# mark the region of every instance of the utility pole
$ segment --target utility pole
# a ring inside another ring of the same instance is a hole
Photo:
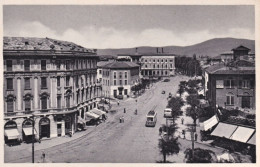
[[[32,116],[32,163],[34,163],[34,138],[35,140],[34,134],[35,122],[34,117],[34,113]]]

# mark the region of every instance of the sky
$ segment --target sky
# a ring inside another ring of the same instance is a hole
[[[110,5],[84,5],[80,6],[72,5],[68,6],[62,5],[49,6],[51,5],[33,5],[29,6],[21,5],[4,5],[3,10],[4,36],[29,37],[47,37],[62,40],[70,41],[88,48],[95,48],[99,49],[110,48],[127,48],[141,46],[186,46],[198,43],[214,38],[219,38],[228,37],[250,39],[255,39],[255,13],[254,6],[246,5],[213,6],[185,5],[128,5],[120,5],[116,6]]]

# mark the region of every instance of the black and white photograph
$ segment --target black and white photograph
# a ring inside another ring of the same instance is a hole
[[[56,163],[148,163],[154,164],[219,163],[239,163],[256,165],[258,155],[256,149],[256,110],[257,106],[256,75],[256,6],[256,2],[251,4],[117,4],[7,4],[2,5],[3,27],[1,64],[2,70],[2,136],[3,160],[5,165],[11,164]]]

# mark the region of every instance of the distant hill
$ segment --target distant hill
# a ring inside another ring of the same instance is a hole
[[[208,40],[204,42],[193,45],[187,46],[165,46],[163,47],[164,53],[170,53],[178,55],[182,55],[191,56],[194,54],[198,55],[196,56],[203,55],[207,55],[210,57],[214,57],[224,52],[230,51],[234,48],[240,45],[242,45],[251,49],[254,53],[255,49],[255,41],[253,40],[244,39],[228,38],[213,38],[215,39]],[[136,49],[134,48],[122,48],[120,49],[98,49],[97,53],[99,54],[97,55],[113,55],[115,56],[119,54],[134,54]],[[137,47],[138,49],[138,53],[142,54],[143,53],[156,53],[157,51],[157,47],[141,46],[142,47]],[[159,47],[159,52],[161,52],[161,47]]]

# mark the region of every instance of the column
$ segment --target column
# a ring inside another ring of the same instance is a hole
[[[34,77],[34,109],[39,109],[39,96],[38,93],[39,95],[38,90],[38,77]]]
[[[17,78],[17,110],[20,111],[22,110],[22,99],[21,84],[21,78]]]

